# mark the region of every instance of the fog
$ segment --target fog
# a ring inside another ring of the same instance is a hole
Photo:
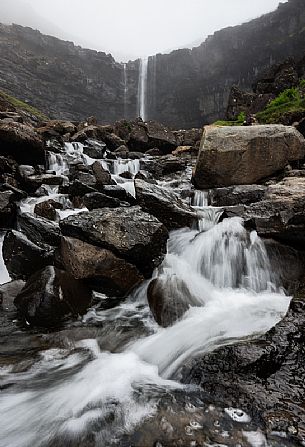
[[[281,3],[277,0],[99,0],[0,0],[0,21],[6,23],[16,23],[37,28],[42,32],[73,41],[79,45],[113,54],[116,59],[124,61],[161,52],[166,52],[176,48],[191,47],[200,43],[209,35],[215,31],[224,27],[239,24],[273,10]]]

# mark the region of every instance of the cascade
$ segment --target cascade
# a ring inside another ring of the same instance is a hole
[[[147,88],[148,66],[148,58],[142,58],[140,62],[139,72],[138,91],[138,114],[145,122],[147,119]]]
[[[22,364],[17,369],[11,366],[0,368],[0,445],[13,447],[82,445],[90,441],[88,445],[110,447],[121,445],[119,436],[132,429],[157,411],[157,401],[166,393],[174,393],[182,389],[186,394],[189,390],[177,381],[182,366],[194,356],[210,352],[218,348],[258,337],[278,323],[288,310],[290,298],[285,295],[272,270],[264,244],[255,231],[248,233],[241,218],[219,220],[223,210],[210,207],[207,191],[195,191],[192,204],[200,217],[199,230],[186,228],[171,232],[164,261],[154,273],[154,278],[167,285],[177,299],[181,298],[188,309],[181,319],[166,329],[159,327],[152,319],[147,302],[147,281],[118,306],[105,310],[92,308],[77,327],[88,329],[88,340],[68,342],[65,334],[59,343],[52,347],[43,342],[40,352],[36,349],[34,363]],[[84,154],[82,143],[66,143],[64,153],[59,157],[50,152],[47,159],[47,168],[63,175],[68,164],[79,160],[89,165],[96,161]],[[140,168],[140,160],[104,160],[99,161],[117,183],[134,193],[133,179],[124,179],[118,175],[126,171],[135,176]],[[46,197],[24,199],[20,206],[20,212],[33,212],[34,205]],[[47,197],[65,200],[66,196],[59,194],[57,187],[47,187]],[[90,338],[90,321],[96,326],[97,339]],[[60,217],[84,210],[70,210]],[[0,265],[1,280],[6,274]]]

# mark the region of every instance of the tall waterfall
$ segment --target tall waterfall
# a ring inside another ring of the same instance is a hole
[[[127,116],[127,104],[128,86],[127,69],[127,65],[125,62],[123,65],[123,76],[124,94],[123,100],[124,102],[124,117],[126,120]]]
[[[148,66],[148,58],[142,58],[140,62],[139,72],[138,93],[138,113],[141,118],[142,118],[144,122],[147,118],[147,88]]]

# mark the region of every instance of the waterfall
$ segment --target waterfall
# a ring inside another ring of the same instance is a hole
[[[123,76],[124,94],[124,99],[123,97],[124,105],[124,118],[127,119],[127,107],[128,91],[128,87],[127,70],[127,65],[125,62],[123,65]]]
[[[139,72],[138,93],[138,113],[141,118],[145,121],[147,120],[147,87],[148,65],[148,58],[142,58],[140,62]]]

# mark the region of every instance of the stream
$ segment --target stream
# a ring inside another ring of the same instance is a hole
[[[250,233],[244,228],[242,219],[236,217],[219,222],[220,216],[219,209],[208,206],[208,192],[195,191],[191,206],[198,212],[198,229],[186,228],[170,232],[165,259],[153,275],[171,291],[172,296],[189,307],[183,318],[168,328],[160,328],[153,319],[147,303],[147,288],[149,281],[145,282],[123,302],[110,310],[100,305],[106,298],[97,293],[93,307],[78,321],[67,323],[57,332],[42,332],[20,326],[13,311],[8,316],[10,323],[1,335],[0,392],[0,447],[110,447],[114,446],[163,447],[157,431],[157,416],[161,422],[161,431],[174,430],[174,421],[181,420],[178,424],[188,441],[180,446],[248,446],[259,447],[288,445],[279,437],[269,441],[253,419],[244,409],[223,408],[216,402],[207,401],[202,390],[181,382],[181,371],[190,359],[213,351],[220,347],[254,339],[265,333],[278,323],[287,312],[291,298],[286,296],[272,271],[264,244],[255,231]],[[80,159],[91,165],[95,160],[83,154],[83,146],[79,143],[66,143],[65,154],[48,153],[46,169],[67,177],[70,164]],[[34,204],[54,197],[63,204],[63,210],[57,210],[59,220],[87,208],[74,208],[67,195],[58,193],[58,188],[45,185],[45,196],[24,199],[19,205],[19,213],[34,213]],[[99,161],[112,173],[112,178],[134,196],[134,182],[118,176],[127,170],[134,176],[141,169],[139,160],[104,160]],[[0,277],[2,285],[10,279],[1,258]],[[172,188],[171,183],[159,182],[165,188]],[[143,426],[147,429],[148,438],[143,438]]]

